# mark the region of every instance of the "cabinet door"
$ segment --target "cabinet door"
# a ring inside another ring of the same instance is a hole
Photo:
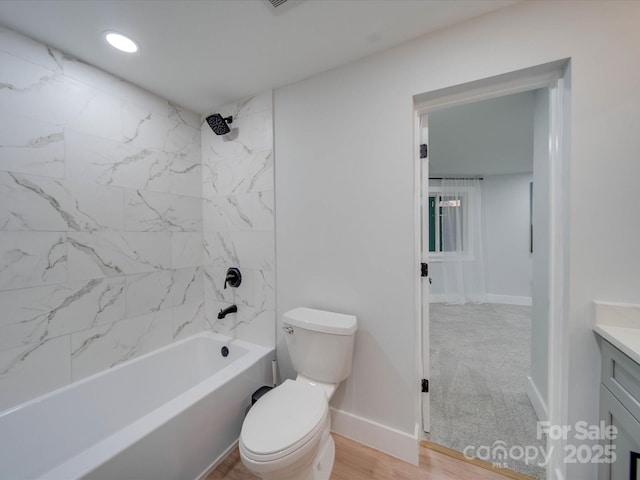
[[[602,355],[602,382],[607,389],[614,395],[631,414],[635,418],[640,420],[640,366],[624,354],[604,340],[601,347]]]
[[[601,417],[607,426],[612,424],[617,430],[615,438],[603,441],[604,445],[612,445],[617,459],[613,463],[600,463],[599,480],[640,480],[640,424],[618,400],[605,387],[601,386],[600,402],[601,406]]]

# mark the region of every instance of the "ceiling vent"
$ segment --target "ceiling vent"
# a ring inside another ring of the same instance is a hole
[[[278,16],[286,13],[297,5],[299,5],[306,0],[264,0],[265,5],[269,4],[272,8],[266,7],[272,14]],[[0,0],[1,4],[3,0]]]

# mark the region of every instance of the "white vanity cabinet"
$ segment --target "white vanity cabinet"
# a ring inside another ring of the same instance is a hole
[[[608,342],[603,339],[601,343],[602,361],[602,381],[600,389],[600,416],[606,426],[613,425],[617,430],[615,438],[603,440],[602,444],[604,448],[615,453],[615,462],[599,464],[599,480],[640,480],[640,365]]]

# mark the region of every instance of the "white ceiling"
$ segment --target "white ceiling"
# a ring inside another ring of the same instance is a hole
[[[501,175],[505,174],[528,173],[533,172],[534,125],[535,121],[536,95],[534,90],[467,104],[432,112],[428,116],[430,158],[429,165],[429,173],[430,177],[449,176]]]
[[[201,113],[205,113],[218,106],[258,92],[288,84],[391,47],[427,33],[512,4],[519,0],[292,0],[275,10],[266,0],[2,0],[0,4],[0,23],[138,85],[174,102]],[[127,55],[114,50],[103,41],[102,31],[113,30],[132,36],[141,47],[137,54]]]

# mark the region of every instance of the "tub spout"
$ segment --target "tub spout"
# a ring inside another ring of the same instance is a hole
[[[222,319],[228,314],[232,313],[236,313],[238,309],[236,305],[232,305],[224,309],[221,309],[218,315],[218,319]]]

